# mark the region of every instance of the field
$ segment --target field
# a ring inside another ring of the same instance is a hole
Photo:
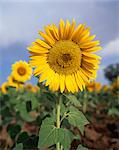
[[[13,148],[15,150],[19,150],[21,146],[26,150],[34,150],[38,149],[38,144],[40,140],[39,133],[43,120],[53,115],[55,116],[55,110],[54,110],[57,97],[59,96],[59,93],[50,92],[47,87],[43,86],[44,85],[39,84],[35,86],[31,84],[24,84],[21,89],[17,89],[10,86],[6,88],[6,93],[2,93],[5,91],[1,88],[0,94],[1,112],[0,140],[1,150],[9,150]],[[79,144],[83,145],[82,149],[109,150],[118,150],[119,144],[119,99],[118,95],[119,89],[117,80],[116,82],[103,86],[99,83],[94,82],[87,86],[87,88],[85,91],[74,94],[63,94],[61,98],[61,115],[63,112],[65,107],[70,107],[72,106],[84,113],[84,114],[89,122],[90,123],[85,126],[84,133],[80,131],[77,127],[69,124],[66,119],[63,120],[61,125],[64,126],[75,135],[75,138],[71,140],[70,146],[70,150],[76,150]],[[46,149],[55,149],[54,145]],[[77,116],[77,119],[81,117]]]

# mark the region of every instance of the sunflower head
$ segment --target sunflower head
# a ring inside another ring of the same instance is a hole
[[[8,78],[8,82],[9,86],[16,88],[18,91],[18,89],[23,87],[23,83],[16,81],[12,75],[11,74]]]
[[[33,86],[33,85],[29,83],[30,84],[26,84],[25,87],[25,89],[30,92],[36,93],[39,89],[39,87],[37,86]]]
[[[95,92],[93,91],[99,92],[101,90],[102,86],[99,82],[90,82],[87,86],[87,90],[90,92]]]
[[[31,54],[30,59],[31,57],[30,63],[32,67],[35,67],[34,74],[35,76],[39,76],[39,82],[44,82],[45,80],[45,86],[49,86],[50,90],[55,91],[60,90],[61,92],[65,91],[72,92],[78,92],[78,90],[82,91],[85,87],[86,84],[90,82],[90,80],[96,78],[96,73],[100,61],[100,57],[92,53],[101,49],[99,45],[99,41],[92,41],[95,37],[95,35],[90,35],[90,29],[83,24],[79,24],[76,28],[76,23],[74,19],[71,24],[67,19],[66,23],[61,19],[58,27],[54,24],[49,25],[44,27],[45,31],[45,32],[39,31],[40,36],[44,39],[36,39],[28,49]]]
[[[116,80],[111,84],[111,88],[112,94],[119,96],[119,75]]]
[[[23,82],[23,83],[30,79],[32,74],[32,70],[30,66],[27,62],[23,61],[19,60],[21,61],[19,61],[12,65],[12,76],[14,79],[15,80],[18,82]]]
[[[3,94],[7,94],[7,90],[9,86],[8,82],[4,82],[1,87],[1,90]]]
[[[110,89],[111,88],[107,85],[103,85],[102,89],[104,92],[108,92]]]

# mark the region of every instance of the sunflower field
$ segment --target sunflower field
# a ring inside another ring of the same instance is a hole
[[[104,71],[104,75],[109,81],[109,85],[103,85],[95,80],[101,59],[101,57],[93,53],[102,49],[99,41],[95,40],[94,41],[95,35],[90,35],[90,29],[84,24],[79,24],[76,28],[76,21],[72,19],[72,22],[66,21],[66,23],[61,19],[58,27],[54,24],[44,26],[45,32],[39,31],[41,38],[37,39],[27,48],[30,55],[29,58],[29,62],[19,60],[11,66],[11,73],[6,80],[0,87],[0,104],[1,108],[0,113],[0,150],[89,150],[118,150],[119,146],[119,64],[109,65]],[[37,83],[34,85],[28,82],[34,74],[37,79]]]

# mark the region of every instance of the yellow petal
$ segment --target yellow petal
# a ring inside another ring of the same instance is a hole
[[[86,66],[90,69],[98,69],[99,67],[99,66],[96,62],[95,64],[90,62],[91,63],[85,62],[87,61],[82,61],[82,65]]]
[[[90,32],[90,28],[85,29],[83,32],[82,32],[78,38],[79,43],[83,42],[81,41],[85,42],[85,40],[89,38]]]
[[[76,82],[74,74],[71,75],[71,80],[73,85],[75,89],[75,92],[78,92],[78,89],[77,82]]]
[[[95,46],[99,45],[101,43],[98,41],[90,41],[92,42],[83,43],[79,43],[80,48],[88,49]]]
[[[96,68],[94,67],[90,67],[92,66],[86,65],[84,62],[82,65],[82,68],[85,68],[92,73],[92,72],[96,70]]]
[[[58,91],[60,82],[59,78],[59,74],[57,73],[55,73],[54,78],[50,84],[50,88],[54,91]]]
[[[55,72],[51,69],[48,70],[48,71],[46,83],[45,82],[46,86],[50,85],[52,81],[54,78]]]
[[[50,69],[48,64],[46,64],[43,68],[42,73],[39,79],[39,82],[43,82],[43,81],[47,80],[48,72],[49,74],[49,69]]]
[[[98,51],[102,49],[102,47],[98,46],[97,47],[89,48],[90,49],[85,49],[85,52],[94,52]]]
[[[85,29],[85,24],[81,24],[80,28],[77,33],[73,39],[74,41],[78,43],[79,41],[80,36],[81,37],[83,32]]]
[[[65,24],[64,23],[63,19],[60,19],[59,28],[59,35],[61,39],[63,39],[64,31]]]
[[[97,55],[90,53],[86,52],[82,52],[82,54],[88,57],[91,57],[93,59],[101,59],[101,57]]]
[[[70,92],[72,91],[72,83],[71,83],[69,75],[66,75],[65,82],[66,87],[69,93]]]
[[[43,71],[46,64],[45,65],[41,65],[36,68],[35,67],[34,74],[36,76],[40,75]]]
[[[72,80],[72,76],[70,75],[66,75],[66,77],[65,81],[66,87],[68,91],[73,93],[77,90],[75,90],[75,84],[74,86],[72,81],[75,81],[73,80]]]
[[[61,75],[59,76],[60,80],[59,78],[60,82],[60,90],[62,94],[65,88],[65,75]]]
[[[77,76],[84,89],[85,89],[85,84],[82,78],[81,77],[80,73],[81,72],[77,71]]]
[[[81,67],[79,71],[82,78],[86,83],[89,83],[89,78],[82,72],[82,68]]]
[[[82,24],[79,24],[77,28],[75,29],[70,38],[71,39],[75,39],[80,30],[82,26]]]
[[[64,39],[67,39],[68,35],[69,35],[70,25],[69,21],[67,19],[64,32]]]
[[[88,70],[83,66],[82,68],[82,72],[89,78],[91,79],[95,79],[96,77],[95,69],[93,72],[91,72]]]
[[[47,25],[49,26],[45,26],[44,28],[47,35],[54,41],[55,41],[55,37],[54,36],[51,32],[51,26]]]
[[[56,40],[59,40],[59,36],[58,29],[55,24],[53,24],[50,29],[51,34],[53,35]]]
[[[36,56],[30,56],[30,59],[34,60],[38,60],[40,63],[40,61],[43,62],[41,61],[47,60],[47,55],[38,55]]]
[[[39,33],[49,45],[53,46],[55,43],[55,41],[50,37],[46,34],[40,31]]]
[[[90,36],[86,37],[88,36],[84,36],[80,39],[79,43],[87,43],[93,40],[96,36],[97,35],[91,35],[93,36]]]
[[[31,47],[26,48],[30,51],[36,53],[40,53],[38,54],[42,53],[40,54],[44,53],[48,53],[49,51],[49,50],[40,46],[37,48],[36,48],[33,46]]]
[[[83,60],[89,63],[95,64],[99,64],[100,63],[99,59],[94,59],[84,56],[83,55]]]
[[[42,67],[44,66],[40,67],[42,66],[38,67],[34,70],[33,74],[36,76],[40,75],[41,74],[41,70],[44,69]]]
[[[47,44],[47,43],[42,40],[38,39],[35,39],[37,40],[35,41],[43,47],[47,49],[50,49],[51,47],[51,46]]]
[[[74,20],[73,18],[72,23],[70,27],[68,39],[71,39],[69,38],[73,35],[72,34],[74,31],[76,24],[75,18]]]
[[[75,78],[78,86],[81,91],[83,90],[82,84],[79,78],[78,77],[77,73],[75,73]]]

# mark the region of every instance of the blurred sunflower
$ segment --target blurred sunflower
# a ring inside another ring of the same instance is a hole
[[[31,91],[33,87],[33,85],[29,83],[25,85],[25,89],[29,91]]]
[[[9,86],[8,82],[4,82],[1,87],[1,90],[3,94],[7,94],[7,89]]]
[[[22,88],[23,87],[23,83],[21,83],[15,80],[13,76],[11,74],[8,78],[8,82],[9,86],[13,87],[17,89]]]
[[[95,35],[91,36],[90,35],[90,29],[85,26],[85,24],[79,24],[77,28],[75,28],[76,24],[75,20],[73,20],[71,24],[67,21],[66,20],[66,25],[62,19],[61,18],[58,28],[55,24],[44,26],[45,32],[39,31],[40,36],[45,40],[38,39],[34,42],[32,44],[28,49],[32,55],[32,56],[29,57],[31,58],[30,63],[32,67],[35,67],[34,73],[35,77],[40,75],[39,82],[44,82],[45,80],[45,85],[48,86],[49,84],[49,89],[53,91],[56,91],[60,89],[61,92],[65,91],[72,92],[76,92],[80,89],[82,91],[85,87],[86,84],[89,83],[90,79],[94,79],[96,76],[96,72],[98,68],[98,65],[100,61],[100,57],[91,53],[101,49],[100,45],[99,41],[92,41],[95,37]]]
[[[111,88],[112,94],[117,95],[115,96],[119,96],[119,75],[116,80],[111,84]]]
[[[40,88],[36,85],[35,84],[33,91],[34,93],[38,92]]]
[[[110,87],[108,85],[104,85],[102,88],[103,91],[106,92],[110,90]]]
[[[30,84],[26,84],[25,87],[26,90],[31,92],[36,93],[39,89],[39,87],[37,86],[33,86],[33,85],[29,83]]]
[[[90,92],[95,92],[93,91],[99,92],[101,90],[102,86],[99,82],[90,82],[87,86],[87,90]]]
[[[12,65],[12,75],[15,80],[19,82],[23,82],[23,83],[30,79],[32,74],[32,70],[30,66],[27,62],[23,61],[19,60],[21,61],[19,61]]]

